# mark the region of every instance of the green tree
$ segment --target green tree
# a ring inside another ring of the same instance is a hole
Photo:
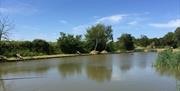
[[[96,25],[91,27],[87,29],[87,32],[85,36],[89,50],[93,50],[100,51],[105,50],[107,48],[107,44],[111,42],[113,40],[113,36],[112,31],[113,31],[111,27],[112,26],[106,26],[103,24],[98,24]]]
[[[128,50],[133,50],[134,48],[133,36],[130,35],[132,34],[122,34],[120,38],[118,38],[117,44],[119,49]]]
[[[150,43],[149,38],[145,35],[141,35],[141,38],[136,40],[138,40],[138,45],[144,47],[148,47],[146,46],[150,45]]]
[[[49,42],[51,49],[52,54],[58,54],[62,53],[60,48],[59,47],[58,43],[56,42]]]
[[[33,47],[33,43],[30,41],[22,41],[20,42],[19,42],[19,47],[22,49],[20,50],[24,49],[22,50],[28,50],[32,51]],[[15,44],[17,44],[18,42],[16,40]]]
[[[112,52],[116,51],[116,46],[114,41],[112,41],[107,44],[106,49],[108,52]]]
[[[151,42],[149,43],[153,44],[154,47],[161,47],[162,46],[160,38],[153,38],[148,40]]]
[[[81,40],[81,35],[76,35],[76,36],[68,34],[66,34],[62,32],[60,32],[60,36],[58,40],[58,43],[59,47],[63,53],[71,53],[69,54],[73,53],[77,53],[77,51],[82,52],[84,52],[83,47],[83,42]]]
[[[175,42],[175,37],[173,32],[170,32],[166,34],[163,38],[163,43],[166,45],[164,46],[176,47],[177,45],[176,40]]]
[[[178,44],[179,48],[180,46],[180,27],[178,27],[175,31],[175,39]]]
[[[35,52],[43,53],[50,54],[50,49],[51,51],[49,43],[44,40],[38,39],[36,39],[32,41],[33,49]]]

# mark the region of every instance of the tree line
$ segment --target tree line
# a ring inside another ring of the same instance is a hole
[[[12,56],[18,53],[24,56],[25,56],[46,55],[64,53],[69,54],[80,52],[81,53],[88,53],[94,50],[95,51],[101,52],[102,51],[115,52],[119,50],[122,51],[129,51],[134,50],[138,48],[160,48],[171,47],[175,48],[180,47],[180,27],[179,27],[174,31],[176,32],[170,32],[168,33],[164,36],[160,38],[149,38],[145,35],[141,35],[141,37],[140,38],[136,38],[130,34],[126,33],[122,34],[118,39],[117,37],[117,41],[114,41],[113,36],[113,30],[111,26],[107,26],[103,24],[97,24],[86,29],[88,30],[82,39],[82,35],[76,35],[68,34],[61,32],[60,31],[60,36],[57,40],[57,42],[48,42],[44,40],[40,39],[36,39],[32,41],[16,41],[0,40],[0,55],[11,56]],[[0,30],[2,30],[1,27],[2,27],[0,24]],[[1,37],[2,36],[2,32],[0,32]]]

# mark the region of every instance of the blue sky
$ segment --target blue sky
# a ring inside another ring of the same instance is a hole
[[[0,9],[1,15],[8,15],[15,25],[15,27],[10,33],[10,39],[17,40],[32,40],[36,38],[44,39],[50,41],[56,41],[59,36],[59,32],[64,32],[72,34],[82,34],[86,33],[86,29],[92,25],[99,23],[103,23],[108,25],[112,25],[115,40],[123,33],[129,33],[136,37],[140,37],[141,34],[147,35],[149,37],[161,37],[168,32],[174,31],[176,27],[180,26],[180,0],[0,0]]]

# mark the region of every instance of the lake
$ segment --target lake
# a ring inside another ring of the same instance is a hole
[[[138,53],[126,53],[116,54],[100,55],[84,56],[72,57],[60,58],[40,60],[28,61],[24,62],[0,63],[0,91],[180,91],[180,72],[172,70],[166,69],[156,69],[151,65],[156,61],[157,53],[152,52],[146,53],[140,52]]]

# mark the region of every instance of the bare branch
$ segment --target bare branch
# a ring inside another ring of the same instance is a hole
[[[3,39],[7,40],[9,36],[7,35],[9,35],[9,31],[11,31],[14,27],[14,26],[10,21],[7,15],[5,18],[4,16],[0,16],[0,41]]]

